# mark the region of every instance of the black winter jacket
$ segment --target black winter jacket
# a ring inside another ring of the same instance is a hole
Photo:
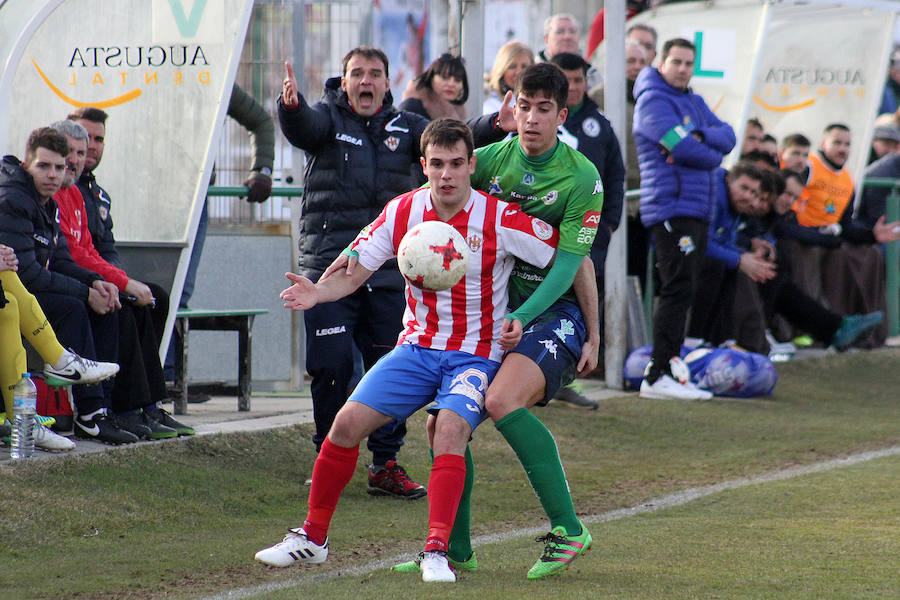
[[[79,266],[72,260],[65,237],[60,230],[57,204],[51,198],[42,207],[32,178],[22,167],[20,162],[15,156],[5,156],[0,163],[0,243],[12,247],[16,252],[19,262],[18,274],[22,282],[31,293],[49,292],[75,296],[87,302],[90,287],[93,281],[103,279],[100,275]]]

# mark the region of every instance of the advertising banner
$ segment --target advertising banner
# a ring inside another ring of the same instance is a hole
[[[4,107],[2,127],[2,152],[21,156],[29,131],[61,119],[78,106],[95,106],[110,114],[106,126],[106,148],[96,176],[112,197],[117,241],[188,243],[196,223],[214,158],[215,141],[220,133],[252,6],[252,0],[58,0],[43,2],[10,0],[0,10],[5,35],[8,22],[17,24],[11,41],[4,39],[0,85],[0,106]],[[32,18],[24,24],[18,22],[24,13]]]

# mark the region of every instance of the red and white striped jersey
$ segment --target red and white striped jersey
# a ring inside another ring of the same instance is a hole
[[[559,236],[558,231],[546,223],[521,211],[518,206],[472,189],[467,205],[448,221],[466,240],[470,251],[468,268],[463,278],[449,290],[429,291],[406,285],[406,308],[403,319],[404,327],[397,344],[416,344],[430,349],[460,351],[499,362],[503,353],[497,342],[508,303],[508,282],[516,257],[539,267],[545,267],[553,257]],[[401,239],[408,230],[424,221],[440,220],[433,208],[429,189],[420,189],[401,195],[387,204],[379,217],[359,234],[350,247],[359,253],[360,264],[371,271],[377,270],[385,261],[396,256]]]

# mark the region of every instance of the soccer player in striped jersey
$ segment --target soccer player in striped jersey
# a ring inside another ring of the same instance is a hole
[[[526,576],[532,580],[559,574],[593,545],[589,531],[577,518],[555,440],[549,430],[528,408],[546,405],[561,386],[596,367],[599,349],[598,300],[595,279],[585,283],[578,268],[594,272],[588,257],[599,224],[604,190],[597,170],[587,158],[557,139],[557,129],[567,118],[568,80],[556,65],[541,63],[527,68],[517,80],[515,113],[518,137],[479,149],[471,186],[520,205],[522,210],[560,229],[560,241],[552,269],[540,268],[518,262],[510,282],[510,306],[515,308],[506,318],[527,325],[519,344],[507,354],[486,395],[486,410],[498,429],[517,455],[549,519],[552,531],[539,538],[545,549]],[[449,559],[457,570],[474,570],[477,565],[469,533],[471,482],[467,481],[450,538]],[[404,572],[420,570],[415,561],[394,566],[393,570]],[[471,453],[466,452],[467,470],[472,473]],[[429,416],[429,434],[435,424]]]
[[[286,306],[299,311],[352,294],[381,264],[394,257],[405,232],[422,221],[441,220],[458,229],[469,246],[470,258],[465,276],[449,290],[429,291],[407,285],[404,324],[397,346],[367,373],[336,417],[314,465],[306,520],[301,528],[291,529],[282,542],[257,553],[255,559],[272,566],[324,562],[328,553],[327,533],[339,496],[354,472],[360,441],[376,428],[396,419],[404,419],[425,405],[435,417],[432,442],[434,461],[429,481],[429,531],[421,564],[423,581],[456,581],[446,557],[449,536],[466,477],[465,453],[470,434],[485,417],[485,391],[500,366],[503,351],[515,347],[522,335],[522,322],[503,318],[508,306],[507,286],[516,258],[541,268],[553,261],[559,233],[543,221],[520,211],[517,206],[472,189],[469,182],[476,165],[471,132],[464,123],[449,118],[432,122],[421,136],[423,170],[432,186],[394,198],[374,222],[361,232],[350,247],[359,260],[352,271],[342,270],[315,283],[291,272],[285,275],[295,283],[281,294]]]

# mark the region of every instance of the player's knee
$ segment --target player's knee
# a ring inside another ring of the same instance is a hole
[[[429,441],[429,445],[433,448],[434,444],[435,431],[436,427],[436,418],[434,414],[429,414],[426,421],[426,431],[427,437]]]
[[[505,386],[491,386],[488,390],[485,399],[485,407],[491,419],[495,422],[520,407],[525,405],[521,403],[519,396],[512,390]]]
[[[356,403],[347,403],[337,414],[329,431],[328,436],[332,443],[344,447],[350,447],[359,444],[363,438],[376,428],[365,423],[356,410],[354,410]]]

